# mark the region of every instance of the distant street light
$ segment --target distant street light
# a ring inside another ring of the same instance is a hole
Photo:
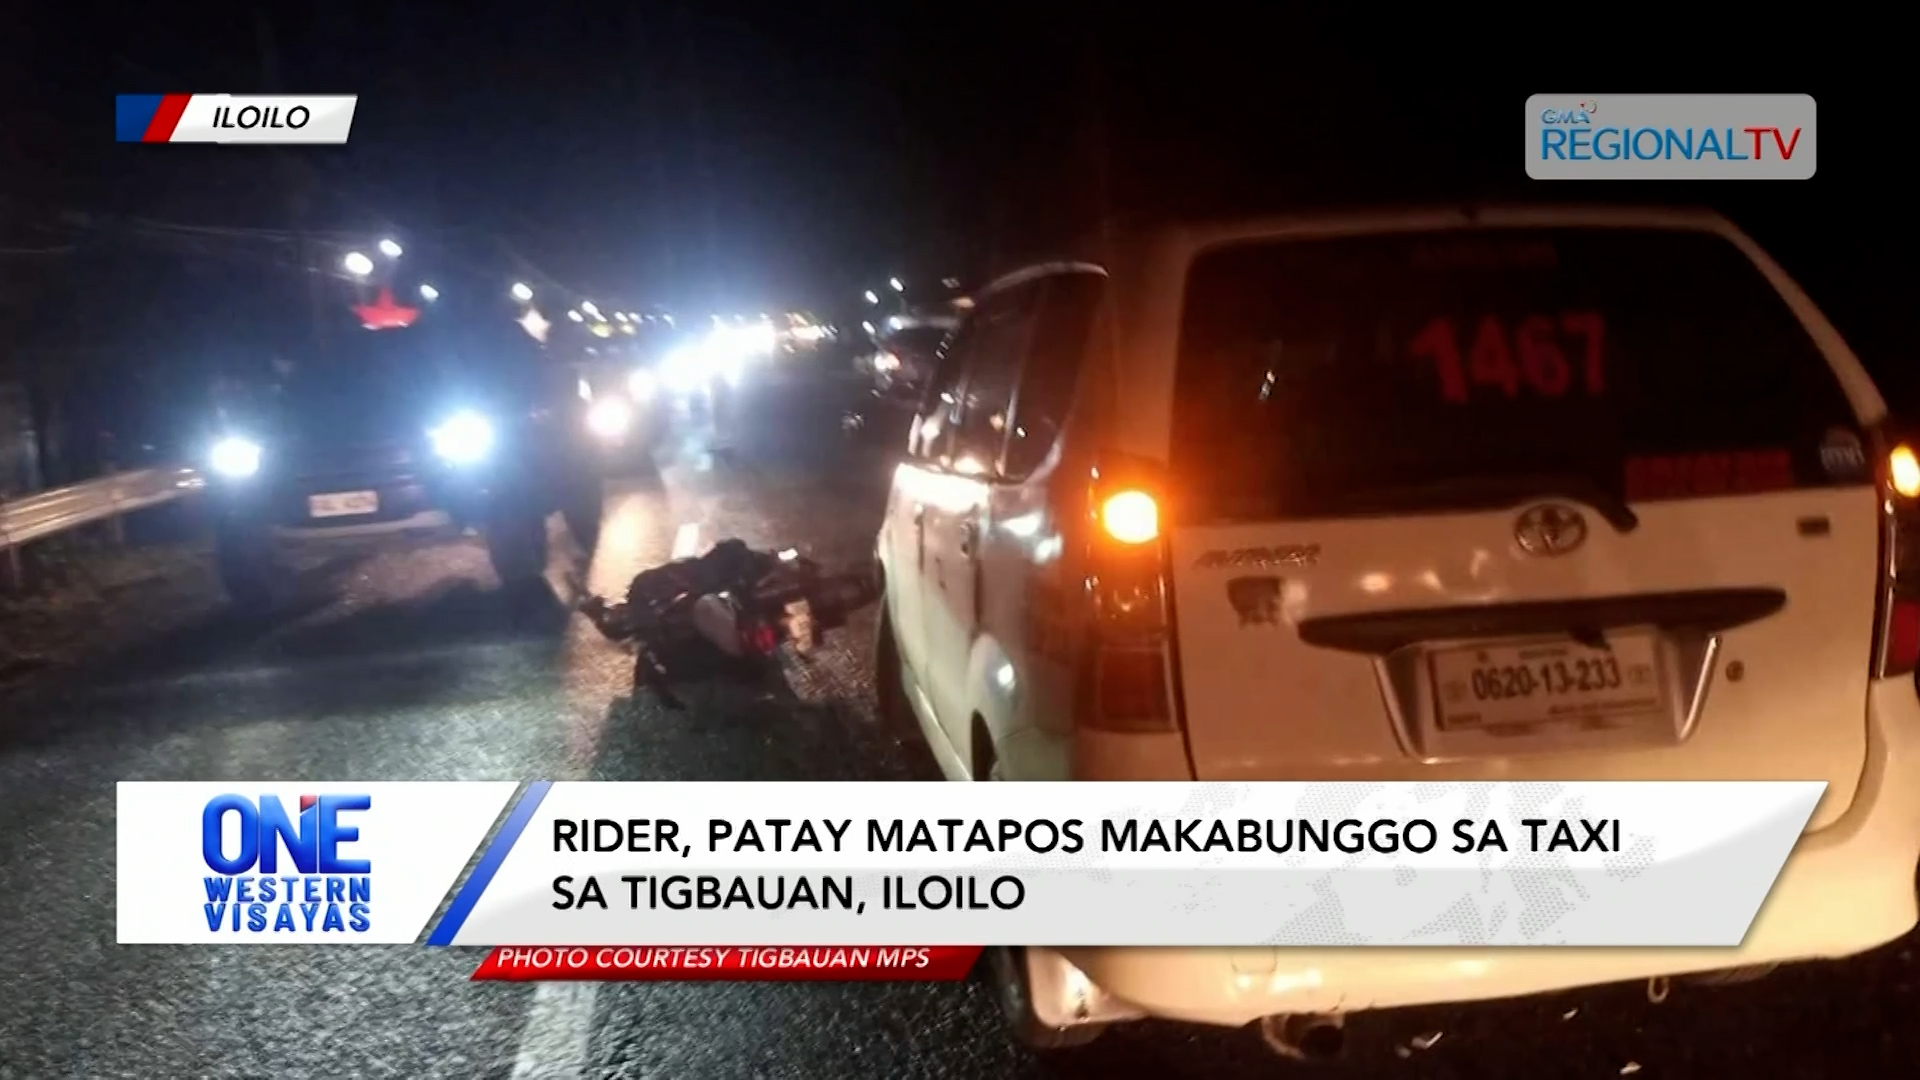
[[[864,292],[864,298],[868,304],[877,304],[879,301],[879,297],[873,290],[869,289]]]
[[[437,289],[429,284],[422,284],[419,290],[422,298],[430,302],[437,300],[440,294]]]
[[[384,239],[379,242],[379,249],[381,253],[390,258],[399,258],[403,253],[403,249],[398,243],[390,239]]]
[[[512,285],[511,292],[515,299],[524,302],[531,301],[533,297],[533,290],[525,283],[517,282]]]
[[[861,325],[863,329],[867,334],[871,335],[875,334],[876,329],[872,322],[868,321],[863,321]]]
[[[374,268],[372,261],[364,254],[356,251],[348,253],[343,260],[343,265],[348,272],[356,276],[365,276],[371,273]]]
[[[574,322],[583,322],[584,318],[579,310],[570,309],[567,313],[567,317]]]
[[[894,277],[889,279],[889,286],[896,292],[904,292],[904,285],[900,278]]]
[[[615,320],[619,322],[624,323],[628,321],[628,317],[626,313],[622,312],[615,312]]]
[[[590,301],[584,302],[580,305],[580,310],[584,312],[588,315],[596,319],[603,319],[601,311]]]

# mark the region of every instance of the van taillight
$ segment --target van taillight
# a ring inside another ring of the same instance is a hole
[[[1909,499],[1920,497],[1920,460],[1909,446],[1902,444],[1892,449],[1888,455],[1887,477],[1889,485],[1895,495]]]
[[[1167,540],[1162,527],[1166,490],[1161,471],[1150,463],[1109,457],[1091,471],[1086,509],[1088,572],[1084,583],[1089,607],[1089,638],[1082,671],[1081,692],[1076,695],[1076,723],[1085,729],[1121,732],[1166,732],[1179,730],[1177,664],[1172,648],[1174,622],[1168,570]]]
[[[1920,549],[1920,460],[1907,442],[1892,444],[1883,437],[1881,441],[1881,568],[1875,640],[1874,675],[1881,678],[1909,675],[1920,666]]]
[[[1134,545],[1150,543],[1159,539],[1158,503],[1151,493],[1134,488],[1127,488],[1102,497],[1098,509],[1099,522],[1106,539],[1119,544]]]

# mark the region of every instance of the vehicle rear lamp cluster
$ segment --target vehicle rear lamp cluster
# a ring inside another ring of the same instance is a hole
[[[1090,607],[1089,631],[1092,637],[1081,676],[1081,692],[1076,695],[1076,723],[1084,729],[1136,733],[1171,732],[1180,730],[1175,692],[1177,673],[1166,539],[1160,530],[1165,489],[1161,471],[1155,464],[1110,457],[1091,472],[1086,515],[1091,528],[1085,586]]]
[[[1895,494],[1908,499],[1920,498],[1920,459],[1908,445],[1900,444],[1889,453],[1888,470],[1889,483]]]
[[[1920,668],[1920,459],[1910,444],[1898,441],[1886,452],[1882,471],[1883,515],[1881,546],[1881,577],[1874,654],[1874,675],[1883,678],[1905,676]]]
[[[1149,543],[1159,538],[1159,506],[1150,493],[1130,488],[1106,496],[1100,505],[1100,522],[1108,537],[1122,544],[1136,545]]]

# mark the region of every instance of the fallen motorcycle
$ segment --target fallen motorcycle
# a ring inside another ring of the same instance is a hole
[[[828,573],[815,562],[789,550],[775,553],[756,550],[737,539],[728,539],[699,556],[677,560],[643,571],[633,578],[623,602],[590,595],[575,606],[607,640],[635,645],[634,686],[653,690],[664,703],[678,708],[682,704],[670,689],[675,670],[692,664],[695,657],[767,660],[788,646],[803,657],[813,652],[829,632],[844,626],[849,616],[880,597],[876,576],[870,573]]]

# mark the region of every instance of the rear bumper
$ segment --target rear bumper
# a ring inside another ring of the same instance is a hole
[[[1060,990],[1043,1002],[1036,978],[1035,1005],[1043,1017],[1067,1025],[1079,1016],[1152,1016],[1235,1027],[1277,1013],[1334,1012],[1504,998],[1595,985],[1740,967],[1855,955],[1903,936],[1916,924],[1915,872],[1920,863],[1920,701],[1911,678],[1877,682],[1869,695],[1867,760],[1853,804],[1834,824],[1801,839],[1739,949],[1269,949],[1200,950],[1103,948],[1062,950],[1058,955],[1082,975],[1048,980]],[[1052,958],[1042,951],[1033,962],[1040,966]]]

